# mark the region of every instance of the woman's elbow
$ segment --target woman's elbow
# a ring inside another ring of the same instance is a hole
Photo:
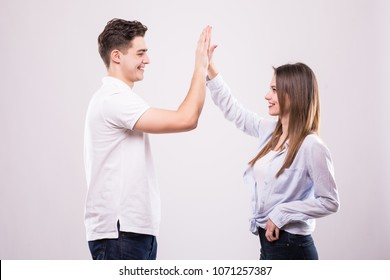
[[[338,212],[340,208],[340,203],[338,199],[332,199],[328,201],[328,206],[327,208],[329,212],[334,213]]]

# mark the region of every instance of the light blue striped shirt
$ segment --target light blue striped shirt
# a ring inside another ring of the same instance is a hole
[[[261,197],[257,195],[257,186],[252,167],[248,166],[244,174],[244,183],[251,189],[252,216],[250,220],[250,231],[257,235],[257,227],[265,228],[266,221],[270,218],[277,227],[291,233],[306,235],[311,234],[315,228],[315,219],[337,212],[339,208],[339,198],[335,180],[333,164],[329,150],[317,135],[311,134],[305,138],[291,166],[285,169],[279,177],[274,177],[284,162],[289,146],[287,141],[284,149],[275,155],[265,176]],[[230,89],[220,74],[211,80],[207,80],[207,84],[214,102],[222,111],[226,119],[233,122],[242,131],[259,139],[259,152],[270,139],[276,125],[276,121],[259,117],[257,114],[246,109],[231,95]]]

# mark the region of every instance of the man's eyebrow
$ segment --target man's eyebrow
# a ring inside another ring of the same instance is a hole
[[[137,53],[143,53],[148,51],[148,49],[141,49],[137,50]]]

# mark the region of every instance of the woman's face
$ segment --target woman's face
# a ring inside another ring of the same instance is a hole
[[[266,95],[265,98],[268,102],[269,106],[268,104],[269,114],[272,116],[279,116],[280,114],[280,108],[279,104],[278,99],[276,88],[276,75],[274,75],[271,82],[269,91]]]
[[[284,113],[285,116],[281,116],[281,111],[280,104],[278,99],[278,95],[276,89],[276,75],[274,75],[271,82],[269,91],[266,95],[265,98],[268,102],[269,115],[273,116],[288,117],[289,109],[289,101],[286,97],[285,103],[286,101]]]

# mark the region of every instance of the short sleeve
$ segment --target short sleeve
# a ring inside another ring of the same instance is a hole
[[[111,125],[115,127],[122,128],[126,128],[132,130],[138,120],[146,110],[148,110],[150,107],[145,101],[133,92],[121,92],[110,95],[103,103],[103,112],[105,120]]]

